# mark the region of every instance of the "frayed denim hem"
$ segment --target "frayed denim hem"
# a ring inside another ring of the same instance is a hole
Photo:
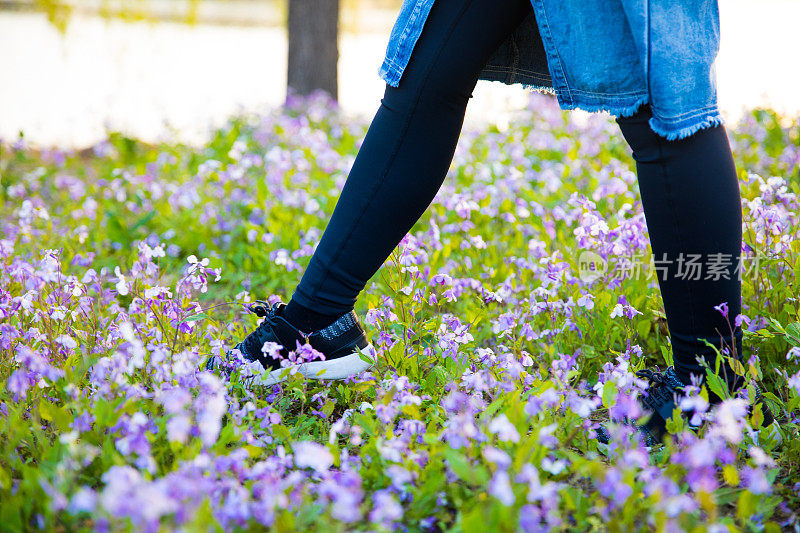
[[[557,96],[557,93],[553,87],[548,85],[540,85],[525,83],[521,83],[524,89],[554,96]]]
[[[570,103],[559,102],[560,107],[564,110],[569,110],[580,109],[591,113],[602,112],[606,112],[614,116],[628,117],[634,115],[641,107],[649,102],[648,96],[642,96],[630,104],[616,105],[610,105],[603,103],[594,104],[584,103],[578,103],[574,102]]]
[[[649,124],[652,130],[657,134],[669,141],[684,139],[703,129],[714,127],[725,123],[718,110],[714,110],[706,114],[699,115],[672,123],[660,119],[654,116],[650,119]]]
[[[479,79],[487,81],[494,81],[511,85],[519,84],[528,90],[554,95],[558,97],[559,105],[562,110],[569,110],[580,109],[591,113],[605,112],[618,117],[629,117],[637,113],[642,106],[650,103],[647,95],[640,96],[631,103],[621,102],[617,105],[605,103],[595,103],[568,101],[563,100],[559,91],[550,85],[542,85],[520,81],[510,81],[494,77],[485,76]],[[671,121],[652,117],[649,122],[650,127],[655,133],[669,141],[683,139],[692,135],[701,129],[705,129],[724,124],[724,120],[715,106],[704,113],[694,113],[690,117]],[[379,74],[380,78],[392,87],[397,87],[402,76],[403,70],[389,60],[385,60],[380,69]]]

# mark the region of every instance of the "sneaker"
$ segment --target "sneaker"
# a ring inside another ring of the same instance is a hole
[[[228,374],[232,367],[233,351],[238,350],[247,364],[241,367],[240,376],[245,387],[274,385],[285,380],[286,368],[297,367],[297,371],[308,378],[326,380],[340,380],[367,370],[374,364],[374,352],[357,317],[353,311],[343,315],[327,327],[306,335],[282,317],[286,304],[280,302],[273,304],[263,301],[257,301],[248,309],[263,319],[257,328],[227,353],[224,361],[217,357],[210,358],[206,364],[206,370],[213,371],[218,368]],[[290,352],[297,348],[298,344],[302,345],[307,343],[324,355],[324,359],[286,365],[284,361]],[[263,345],[268,342],[278,343],[281,347],[278,359],[262,352]]]
[[[638,371],[636,375],[649,381],[645,394],[639,396],[642,408],[652,414],[643,424],[637,425],[632,421],[626,419],[624,423],[629,425],[636,426],[643,439],[645,445],[649,448],[663,443],[664,437],[667,433],[666,422],[672,415],[685,385],[675,372],[674,368],[671,366],[662,372],[656,366],[654,370],[646,369]],[[760,404],[763,417],[762,428],[770,428],[772,435],[779,440],[780,436],[773,414],[764,400],[759,387],[754,384],[756,392],[755,399],[748,409],[748,416],[752,411],[754,404]],[[597,441],[606,446],[610,440],[610,435],[605,426],[601,425],[597,430]],[[712,405],[721,402],[719,398],[714,395],[710,401]],[[690,413],[683,416],[690,417]]]

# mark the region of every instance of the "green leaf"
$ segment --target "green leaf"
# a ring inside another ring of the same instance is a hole
[[[743,520],[750,518],[755,513],[757,506],[757,496],[746,490],[743,490],[739,496],[737,504],[737,517]]]
[[[156,215],[156,211],[154,209],[142,217],[133,224],[128,231],[131,233],[150,222]]]
[[[202,312],[195,315],[193,315],[184,319],[179,323],[185,323],[192,322],[202,320],[210,318],[210,317],[211,316],[206,313]]]
[[[773,317],[769,317],[769,321],[777,331],[783,334],[787,334],[781,323]]]
[[[800,346],[800,323],[796,322],[786,327],[786,335],[791,344],[795,346]]]
[[[481,485],[487,482],[489,477],[488,473],[485,467],[480,464],[473,466],[465,455],[459,452],[448,448],[444,453],[450,467],[457,476],[464,481],[473,485]]]
[[[728,485],[735,487],[739,485],[739,477],[737,469],[734,465],[728,464],[723,469],[723,477]]]
[[[488,531],[496,531],[495,526],[498,524],[492,524],[491,513],[487,513],[486,504],[482,505],[475,505],[464,514],[461,522],[461,526],[464,533],[485,533]]]
[[[375,364],[375,360],[369,355],[365,352],[360,352],[359,355],[360,360],[366,363],[371,364]]]
[[[505,399],[504,397],[500,397],[487,406],[482,415],[487,419],[492,418],[497,411],[503,404]]]
[[[680,408],[676,406],[673,410],[673,412],[669,419],[666,422],[666,427],[669,433],[674,435],[679,433],[685,430],[688,425],[687,421],[681,414]]]
[[[603,405],[607,408],[611,408],[615,404],[618,393],[618,389],[616,385],[613,381],[606,381],[603,387],[602,397]]]
[[[707,384],[710,390],[720,398],[727,398],[728,394],[728,389],[726,384],[724,380],[718,375],[713,372],[710,368],[706,368]]]
[[[66,410],[47,401],[43,400],[39,402],[39,412],[42,418],[50,422],[52,422],[55,427],[61,429],[68,429],[71,422],[72,418]]]
[[[649,319],[644,318],[639,320],[636,324],[636,330],[639,335],[643,338],[647,337],[650,331],[651,327],[651,323]]]
[[[745,376],[746,370],[744,366],[739,359],[729,356],[727,360],[731,368],[737,376]]]
[[[762,403],[758,403],[754,406],[751,418],[752,427],[756,428],[760,428],[764,420],[764,416],[762,412]]]
[[[780,526],[780,525],[775,522],[771,521],[769,521],[764,524],[764,532],[767,533],[780,533],[782,530]]]
[[[291,438],[291,433],[288,428],[280,424],[275,425],[271,426],[273,435],[278,438],[284,441],[289,441]]]

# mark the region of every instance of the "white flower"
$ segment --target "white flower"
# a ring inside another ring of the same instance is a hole
[[[19,297],[15,297],[15,300],[18,300],[22,309],[27,312],[31,312],[34,307],[34,299],[36,296],[36,292],[32,290],[28,290],[24,295]]]
[[[681,398],[679,406],[682,411],[693,411],[693,415],[690,421],[690,426],[699,426],[702,422],[704,413],[706,413],[709,407],[709,402],[704,398],[698,394],[694,395]]]
[[[81,295],[84,291],[83,287],[79,284],[75,283],[70,290],[70,294],[75,297],[77,297]]]
[[[133,343],[137,342],[138,340],[135,335],[135,331],[131,322],[126,321],[119,325],[119,331],[123,338],[127,341]]]
[[[202,260],[198,261],[197,257],[193,254],[187,258],[187,262],[191,265],[197,265],[204,266],[202,267],[208,266],[209,262],[210,262],[208,258],[203,258]]]
[[[511,460],[506,452],[492,446],[488,446],[482,450],[483,455],[486,460],[496,465],[497,468],[505,470],[511,465]]]
[[[333,464],[333,456],[327,448],[315,442],[309,441],[301,441],[293,444],[294,458],[295,463],[298,468],[311,468],[318,472],[327,471]]]
[[[593,301],[594,296],[590,294],[586,294],[579,297],[577,301],[578,306],[583,307],[589,310],[593,309],[594,305],[595,305]]]
[[[209,393],[199,397],[195,400],[194,405],[197,416],[197,424],[200,435],[200,439],[205,446],[211,446],[216,442],[222,427],[222,418],[227,409],[227,402],[225,396],[225,388],[219,378],[212,374],[204,373],[197,376],[200,383]]]
[[[721,436],[733,444],[738,444],[743,438],[744,419],[747,411],[747,401],[742,399],[737,398],[735,399],[728,399],[719,404],[711,433]]]
[[[125,276],[121,272],[119,266],[116,266],[114,272],[117,279],[116,288],[119,295],[124,296],[129,293],[129,288],[127,284]]]
[[[77,343],[71,336],[66,334],[62,334],[55,339],[56,343],[60,344],[69,350],[73,350],[77,347]]]
[[[85,512],[91,512],[95,510],[97,503],[97,495],[91,488],[85,487],[81,487],[76,492],[71,499],[68,510],[74,513]]]
[[[185,443],[189,435],[191,428],[191,419],[185,414],[179,414],[171,417],[167,422],[166,427],[168,439],[172,442],[176,442]]]
[[[158,297],[159,295],[164,294],[169,298],[172,298],[172,294],[169,288],[157,285],[153,287],[145,289],[144,293],[145,299],[153,299]]]
[[[518,432],[514,425],[509,420],[505,414],[500,414],[492,420],[488,428],[490,432],[497,435],[499,440],[504,441],[518,442],[520,437]]]
[[[261,351],[264,355],[276,360],[280,360],[281,358],[280,351],[281,353],[282,345],[276,342],[266,341],[263,346]]]
[[[754,463],[758,466],[765,466],[771,468],[775,467],[776,464],[774,459],[768,455],[759,447],[751,445],[748,450],[749,454],[753,459]]]
[[[549,457],[545,457],[542,461],[542,469],[547,472],[556,475],[562,472],[568,465],[567,461],[560,459],[556,459],[554,460]]]

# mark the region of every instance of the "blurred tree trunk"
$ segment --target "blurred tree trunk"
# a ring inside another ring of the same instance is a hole
[[[338,98],[338,82],[337,77],[339,0],[288,0],[288,70],[287,83],[289,88],[298,94],[308,94],[314,90],[321,89],[329,93],[334,99]]]

